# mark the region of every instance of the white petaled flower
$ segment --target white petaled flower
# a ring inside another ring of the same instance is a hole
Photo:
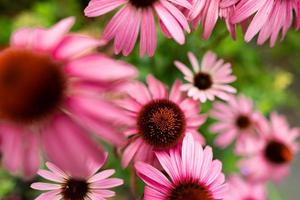
[[[186,91],[188,96],[193,98],[194,100],[198,100],[202,102],[206,102],[207,100],[214,101],[216,96],[224,100],[229,100],[232,93],[236,93],[236,89],[227,84],[234,82],[236,78],[232,73],[231,63],[224,63],[224,60],[220,59],[218,61],[216,54],[212,52],[207,52],[204,56],[200,66],[197,59],[193,53],[189,52],[188,55],[190,61],[193,69],[192,71],[184,64],[178,61],[174,61],[176,66],[184,75],[184,79],[189,82],[185,84],[180,88],[184,91]]]

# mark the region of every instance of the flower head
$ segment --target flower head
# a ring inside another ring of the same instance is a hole
[[[135,167],[138,175],[146,184],[144,195],[144,200],[184,200],[188,199],[199,200],[208,200],[223,199],[226,193],[226,184],[224,184],[225,178],[223,173],[221,172],[222,168],[222,163],[217,160],[212,160],[212,150],[209,146],[203,149],[200,143],[193,139],[192,134],[187,134],[184,139],[182,144],[182,148],[174,148],[166,152],[157,152],[156,155],[163,169],[166,173],[164,174],[157,169],[150,165],[142,162],[135,163]]]
[[[115,196],[115,192],[114,192],[109,189],[119,186],[123,184],[123,180],[116,178],[108,178],[115,173],[115,170],[110,169],[99,172],[97,171],[103,166],[103,162],[100,166],[86,162],[83,163],[79,172],[76,176],[73,175],[69,172],[61,169],[52,163],[48,162],[46,164],[49,170],[43,170],[41,169],[37,172],[40,176],[52,182],[50,183],[46,183],[38,182],[31,185],[32,188],[37,190],[46,191],[36,198],[37,199],[79,200],[98,199],[104,199]]]
[[[229,177],[228,182],[228,187],[229,189],[226,196],[223,200],[265,200],[267,199],[267,195],[266,188],[264,184],[265,183],[252,183],[248,181],[237,175],[233,175]]]
[[[199,114],[199,105],[196,101],[186,98],[179,89],[182,86],[180,81],[175,81],[169,96],[168,94],[166,86],[160,82],[151,75],[147,77],[148,88],[143,84],[138,82],[127,87],[128,97],[120,101],[119,103],[126,111],[131,118],[127,123],[127,130],[125,130],[125,135],[128,136],[128,143],[123,154],[123,166],[127,166],[132,159],[135,161],[144,161],[152,163],[156,160],[154,153],[154,150],[159,150],[164,151],[175,146],[181,142],[187,131],[193,133],[196,138],[203,143],[204,141],[203,137],[197,131],[200,125],[204,123],[205,117]]]
[[[103,39],[110,40],[114,38],[115,44],[114,42],[115,52],[117,54],[121,52],[125,55],[129,55],[135,45],[137,39],[140,31],[140,55],[148,54],[150,56],[154,55],[156,48],[157,39],[155,21],[154,17],[156,12],[158,17],[161,29],[166,36],[174,38],[174,40],[180,44],[184,44],[185,40],[184,31],[190,32],[187,20],[178,7],[183,7],[188,9],[192,8],[190,4],[187,0],[131,0],[113,0],[109,1],[105,0],[91,0],[85,11],[85,15],[89,17],[94,17],[103,15],[121,6],[123,6],[112,19],[106,27],[103,34]]]
[[[258,129],[262,116],[260,113],[254,110],[252,100],[246,97],[241,95],[242,96],[233,97],[233,95],[227,103],[219,102],[214,103],[213,108],[211,111],[211,116],[219,121],[210,127],[211,131],[218,134],[218,136],[215,142],[218,147],[225,148],[236,139],[236,146],[235,150],[237,154],[243,154],[248,153],[254,151],[253,146],[259,139]]]
[[[254,144],[256,148],[256,152],[249,157],[244,159],[240,162],[241,172],[251,180],[254,181],[264,181],[268,180],[279,181],[288,174],[290,165],[292,161],[299,149],[299,144],[295,141],[299,136],[299,129],[295,128],[290,128],[285,118],[275,113],[272,113],[270,123],[261,123],[260,129],[262,136],[261,142]]]
[[[10,46],[0,52],[0,132],[2,140],[3,165],[12,172],[28,176],[34,175],[39,166],[39,148],[44,149],[47,157],[56,164],[72,168],[71,162],[76,163],[82,157],[91,157],[100,163],[105,156],[97,144],[93,142],[88,132],[92,130],[103,138],[116,144],[122,143],[124,138],[109,123],[117,118],[123,120],[119,109],[104,98],[107,90],[112,91],[117,90],[123,83],[137,75],[136,70],[127,64],[113,60],[101,54],[90,52],[103,43],[87,36],[66,34],[74,23],[74,18],[70,17],[61,21],[49,29],[39,28],[24,28],[17,31],[13,34]]]
[[[218,60],[216,55],[211,52],[207,52],[204,56],[200,66],[195,56],[190,52],[188,56],[193,68],[193,72],[185,65],[179,61],[175,61],[176,66],[184,75],[184,77],[189,83],[183,85],[181,88],[183,91],[187,91],[188,96],[193,98],[195,100],[200,100],[201,102],[205,102],[208,100],[213,100],[218,97],[224,100],[229,100],[230,93],[235,93],[236,89],[227,84],[234,82],[236,79],[236,77],[230,73],[232,73],[231,65],[229,63],[225,63],[222,59]]]

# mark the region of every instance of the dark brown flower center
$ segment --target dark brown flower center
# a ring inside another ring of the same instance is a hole
[[[190,182],[192,183],[181,183],[176,186],[171,192],[168,197],[168,200],[213,200],[213,197],[211,193],[207,188],[200,185],[196,183]]]
[[[63,184],[61,195],[62,195],[64,200],[83,200],[87,199],[87,195],[89,191],[89,185],[86,181],[86,180],[68,179],[64,185]]]
[[[178,141],[182,136],[185,130],[185,118],[184,114],[178,105],[168,100],[153,100],[153,101],[145,105],[140,112],[138,118],[138,126],[139,132],[147,143],[157,148],[167,148],[176,145]]]
[[[146,8],[151,6],[158,0],[129,0],[130,3],[134,6],[138,8]]]
[[[211,75],[210,75],[206,73],[200,72],[194,76],[194,86],[195,86],[200,90],[206,90],[210,88],[213,84],[212,78]]]
[[[0,52],[0,118],[16,122],[29,123],[39,120],[53,111],[58,107],[64,95],[65,85],[65,78],[59,64],[54,62],[52,59],[45,55],[21,49],[9,48]]]
[[[33,52],[26,50],[13,48],[9,48],[0,52],[0,118],[17,122],[26,123],[30,123],[34,121],[39,120],[58,108],[59,105],[64,96],[65,84],[65,77],[58,63],[56,63],[46,55]]]
[[[291,150],[284,144],[280,142],[276,141],[271,141],[266,145],[264,153],[267,160],[274,164],[284,164],[290,162],[293,158],[293,154]]]
[[[248,116],[244,115],[241,115],[237,117],[236,122],[236,126],[240,129],[246,129],[251,125],[251,121]]]

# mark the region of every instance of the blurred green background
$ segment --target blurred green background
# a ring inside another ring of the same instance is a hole
[[[206,50],[216,51],[218,56],[231,63],[238,79],[234,84],[238,91],[254,99],[258,109],[267,115],[271,111],[276,110],[286,115],[293,126],[299,125],[300,109],[300,94],[299,90],[300,78],[300,34],[292,30],[288,34],[286,39],[270,49],[268,45],[258,46],[254,43],[245,44],[239,29],[238,39],[234,42],[227,32],[224,24],[220,22],[209,41],[205,41],[200,38],[200,29],[194,32],[186,37],[186,45],[180,46],[173,41],[165,38],[159,32],[158,50],[153,58],[140,58],[138,52],[138,45],[130,57],[114,56],[111,44],[99,50],[100,51],[134,64],[140,71],[142,81],[147,74],[151,73],[170,86],[176,78],[183,78],[173,64],[174,60],[178,60],[188,63],[186,53],[190,51],[194,52],[200,60]],[[77,21],[72,30],[96,37],[100,37],[101,30],[113,14],[94,19],[86,19],[82,13],[84,8],[87,4],[88,0],[0,0],[0,49],[8,46],[10,35],[15,29],[25,26],[51,26],[59,20],[68,16],[76,16]],[[11,176],[0,167],[0,199],[31,200],[38,194],[29,188],[30,182],[25,182],[18,178]],[[280,185],[269,184],[269,200],[299,200],[300,161],[298,157],[294,163],[291,175]],[[144,185],[139,180],[136,194],[130,190],[129,182],[133,180],[130,174],[131,169],[122,170],[118,159],[113,152],[112,148],[106,145],[107,149],[111,152],[107,168],[116,168],[118,177],[125,179],[126,185],[117,189],[118,195],[115,199],[130,200],[140,196]],[[235,164],[238,159],[232,152],[232,148],[221,150],[214,148],[214,156],[223,161],[225,174],[229,174],[237,171]],[[208,144],[213,146],[213,135],[208,132],[207,128],[212,120],[208,120],[206,124],[199,129],[205,134]],[[211,104],[207,103],[202,106],[203,113],[211,108]]]

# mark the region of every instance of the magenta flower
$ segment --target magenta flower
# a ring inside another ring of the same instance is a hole
[[[186,18],[178,7],[183,7],[188,9],[192,8],[190,4],[187,0],[108,0],[91,0],[85,11],[85,15],[89,17],[94,17],[103,15],[121,6],[122,7],[109,23],[106,27],[103,33],[103,39],[108,40],[114,39],[114,43],[115,53],[118,54],[121,52],[126,56],[130,54],[134,47],[140,31],[140,55],[148,54],[149,56],[153,56],[155,52],[157,43],[156,27],[155,25],[154,12],[156,12],[160,23],[161,29],[167,37],[172,37],[178,44],[184,44],[185,40],[184,31],[190,32],[189,25]]]
[[[193,69],[193,73],[186,65],[178,61],[174,61],[176,66],[184,75],[184,79],[189,82],[181,87],[181,90],[186,91],[189,97],[191,97],[195,100],[200,100],[201,102],[205,102],[208,100],[213,101],[216,96],[224,100],[229,100],[230,93],[235,93],[236,89],[227,84],[234,82],[236,78],[232,73],[232,69],[230,63],[224,63],[224,59],[217,60],[217,56],[212,52],[207,52],[204,56],[200,66],[196,58],[193,53],[189,52],[188,55],[190,61]]]
[[[127,122],[128,129],[125,131],[125,135],[129,138],[123,154],[122,163],[124,167],[128,166],[131,160],[138,161],[143,161],[153,163],[156,159],[154,153],[155,150],[165,151],[181,142],[186,132],[191,132],[197,140],[204,144],[204,138],[199,134],[198,129],[200,125],[204,123],[207,118],[199,114],[199,103],[187,98],[180,92],[181,82],[176,80],[169,95],[168,94],[166,86],[160,82],[151,75],[147,77],[148,88],[143,84],[138,82],[128,87],[128,97],[120,102],[119,103],[127,112],[131,120]]]
[[[259,126],[262,116],[259,112],[254,111],[253,104],[252,100],[242,95],[234,98],[233,95],[227,103],[218,102],[214,103],[213,107],[210,113],[212,117],[218,120],[218,121],[210,127],[210,131],[219,134],[215,141],[216,145],[221,148],[225,148],[235,140],[236,140],[236,144],[235,151],[238,155],[247,153],[252,152],[257,148],[253,144],[257,143],[259,139],[259,135],[257,130]]]
[[[100,42],[86,36],[71,34],[66,34],[74,23],[74,18],[68,18],[63,20],[50,29],[34,29],[26,28],[19,30],[13,34],[10,47],[3,50],[0,54],[0,117],[1,121],[0,132],[2,140],[3,165],[12,172],[29,176],[33,176],[39,167],[40,149],[45,150],[46,156],[57,165],[70,169],[79,164],[82,157],[89,157],[95,161],[102,162],[104,155],[100,148],[89,136],[89,132],[93,131],[103,138],[116,144],[121,144],[124,138],[113,127],[111,122],[116,119],[122,120],[121,110],[109,103],[100,94],[107,90],[113,91],[115,86],[120,88],[119,84],[137,75],[136,70],[127,64],[110,59],[101,54],[87,52],[102,44]]]
[[[228,187],[229,189],[226,196],[223,200],[267,200],[267,194],[265,185],[262,183],[257,183],[257,184],[249,182],[245,180],[241,177],[237,175],[234,175],[229,177],[228,182]]]
[[[223,1],[236,3],[234,12],[231,18],[231,23],[239,23],[249,19],[251,20],[245,35],[245,40],[248,42],[253,39],[254,36],[258,34],[258,38],[257,43],[261,44],[265,43],[270,38],[270,45],[274,46],[281,31],[282,37],[280,38],[284,38],[287,32],[293,23],[293,19],[295,19],[297,29],[300,29],[300,19],[299,10],[300,0],[255,0],[251,1],[243,0],[223,0]]]
[[[269,125],[267,122],[261,123],[261,130],[262,138],[260,143],[254,144],[256,148],[256,152],[248,158],[243,159],[240,163],[241,172],[251,180],[254,181],[265,181],[267,180],[280,181],[288,174],[290,165],[295,155],[299,149],[299,145],[296,141],[297,137],[299,137],[299,129],[295,128],[291,129],[288,124],[285,118],[275,113],[271,113],[271,120]]]
[[[62,200],[95,200],[99,199],[103,200],[107,198],[115,196],[115,192],[114,192],[109,189],[119,186],[123,184],[123,180],[118,178],[108,178],[115,173],[115,170],[109,169],[99,172],[97,171],[103,166],[103,162],[101,165],[96,165],[84,162],[79,167],[78,172],[76,176],[67,171],[62,170],[55,165],[47,161],[46,165],[49,170],[39,170],[38,173],[40,176],[52,182],[50,183],[46,183],[40,182],[34,183],[30,186],[34,189],[42,191],[46,191],[37,197],[36,200],[55,200],[53,199]]]
[[[135,164],[138,176],[145,182],[144,199],[147,200],[193,200],[219,200],[223,199],[227,191],[224,174],[222,172],[222,163],[218,160],[212,160],[212,150],[209,146],[203,149],[200,143],[194,140],[191,134],[187,134],[183,141],[182,148],[180,149],[172,149],[168,152],[157,152],[156,155],[161,165],[166,173],[162,173],[157,169],[150,165],[145,163],[139,162]]]

